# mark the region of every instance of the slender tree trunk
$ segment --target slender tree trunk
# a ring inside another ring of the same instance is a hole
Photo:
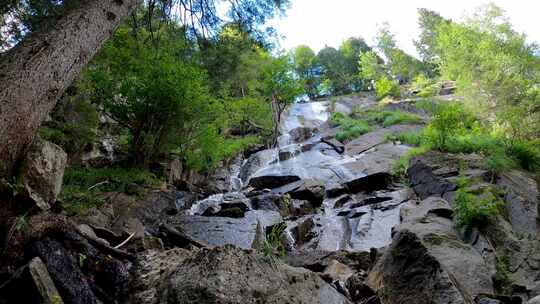
[[[87,0],[81,2],[80,7],[70,11],[58,21],[54,28],[47,31],[33,33],[17,46],[0,57],[0,177],[7,177],[13,174],[18,160],[22,157],[41,123],[54,106],[57,100],[118,26],[142,1],[138,0]]]

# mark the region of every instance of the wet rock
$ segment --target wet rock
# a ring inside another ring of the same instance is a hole
[[[284,161],[292,158],[295,156],[299,153],[298,151],[294,151],[282,150],[283,151],[279,151],[278,156],[279,161]]]
[[[308,242],[313,239],[314,235],[314,233],[313,229],[315,225],[313,218],[310,217],[297,223],[295,226],[290,229],[292,235],[296,246],[300,246]]]
[[[264,150],[257,152],[250,156],[242,167],[241,167],[239,175],[240,179],[244,182],[247,182],[249,178],[259,170],[267,165],[273,161],[277,159],[276,151],[270,149],[268,150]]]
[[[216,194],[194,204],[190,210],[190,214],[194,215],[227,217],[236,218],[241,218],[251,208],[250,201],[243,193],[237,192],[229,192],[231,193],[220,194]]]
[[[295,142],[302,142],[312,137],[317,130],[317,129],[312,128],[308,127],[299,127],[294,129],[289,132],[291,139]]]
[[[527,304],[540,304],[540,296],[537,296],[533,298],[528,301]]]
[[[435,200],[425,200],[417,205],[412,204],[402,209],[402,224],[395,228],[395,235],[392,243],[369,275],[368,284],[380,293],[385,293],[384,303],[461,303],[468,302],[470,298],[480,294],[493,294],[493,289],[490,270],[480,254],[471,246],[461,241],[454,229],[454,224],[449,218],[437,216],[438,212],[432,211],[451,208],[442,198]]]
[[[322,181],[311,179],[303,179],[272,190],[272,192],[282,195],[289,194],[291,198],[296,199],[303,200],[307,200],[311,202],[316,206],[320,206],[324,198],[325,191],[324,184]]]
[[[324,137],[320,140],[323,142],[329,145],[337,152],[341,154],[342,153],[345,151],[345,145],[344,145],[336,139],[333,137]]]
[[[383,144],[367,152],[356,161],[344,164],[344,166],[354,177],[348,179],[344,184],[345,189],[334,188],[329,194],[333,196],[339,195],[345,192],[352,193],[356,193],[362,191],[368,191],[379,190],[387,188],[395,162],[411,148],[409,146],[389,144]]]
[[[307,215],[314,214],[316,210],[316,209],[310,201],[292,199],[291,204],[288,209],[289,209],[289,215],[292,217],[299,217]]]
[[[273,263],[263,257],[229,246],[209,250],[203,249],[180,264],[166,281],[164,289],[160,297],[160,303],[287,303],[350,303],[347,299],[313,273],[304,269],[287,266],[278,260]],[[276,289],[276,285],[281,287]]]
[[[279,213],[274,211],[255,210],[246,212],[245,217],[241,218],[210,217],[183,215],[178,215],[170,219],[170,225],[176,228],[195,240],[213,246],[222,246],[227,244],[231,244],[248,250],[251,246],[255,237],[257,228],[257,223],[260,222],[263,227],[271,226],[282,221]]]
[[[67,154],[58,146],[52,143],[36,137],[30,147],[21,166],[21,173],[19,177],[20,182],[24,189],[24,195],[30,198],[37,207],[42,210],[48,210],[55,201],[61,189],[64,172],[67,162]]]
[[[538,199],[540,196],[537,184],[535,180],[527,176],[526,174],[516,170],[512,170],[501,174],[497,182],[498,186],[505,190],[504,200],[505,200],[510,222],[514,231],[518,233],[534,237],[538,234]]]
[[[0,303],[4,304],[13,303],[35,303],[58,304],[64,303],[59,293],[50,276],[46,266],[39,257],[35,257],[25,266],[16,271],[12,278],[0,286]]]
[[[255,176],[251,178],[249,182],[249,186],[253,187],[256,189],[262,189],[267,188],[271,189],[280,187],[293,182],[301,180],[299,176],[293,175],[262,175],[260,176]]]
[[[369,252],[365,252],[335,251],[328,251],[308,249],[306,250],[296,251],[288,254],[284,259],[285,262],[290,265],[296,267],[302,267],[312,271],[322,273],[330,264],[334,260],[346,265],[356,273],[362,273],[367,275],[367,271],[372,267],[372,258]]]
[[[364,278],[356,274],[348,278],[346,282],[346,287],[350,296],[352,301],[356,303],[358,302],[366,304],[370,303],[371,304],[380,304],[380,300],[376,294],[368,285],[364,283]]]

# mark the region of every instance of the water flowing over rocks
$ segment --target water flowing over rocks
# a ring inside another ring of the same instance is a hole
[[[211,174],[181,173],[178,162],[169,164],[167,178],[175,187],[148,192],[108,193],[104,195],[105,202],[70,221],[53,213],[38,214],[48,220],[30,219],[30,229],[14,232],[15,245],[26,242],[27,247],[20,250],[31,258],[18,257],[20,263],[9,279],[0,281],[0,303],[9,303],[24,284],[29,303],[323,303],[395,304],[400,303],[452,303],[499,304],[538,303],[540,294],[540,243],[538,239],[538,184],[528,174],[515,170],[496,175],[485,169],[482,155],[449,154],[433,151],[412,158],[407,169],[408,181],[394,177],[395,162],[410,151],[411,147],[387,140],[389,134],[421,130],[422,125],[400,124],[374,130],[346,143],[339,142],[335,137],[337,130],[328,123],[331,107],[338,112],[351,113],[353,109],[374,106],[373,99],[346,97],[332,105],[327,101],[296,103],[289,107],[282,118],[278,147],[266,149],[260,147],[227,163]],[[497,218],[485,226],[462,230],[456,226],[455,196],[461,178],[469,178],[472,190],[492,189],[504,203]],[[31,165],[36,168],[28,178],[40,178],[41,172],[46,172],[44,182],[53,192],[36,191],[43,199],[34,203],[46,211],[56,199],[56,186],[65,165],[61,154],[45,143]],[[417,109],[409,102],[385,106],[413,112]]]

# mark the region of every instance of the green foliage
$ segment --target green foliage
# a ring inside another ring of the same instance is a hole
[[[381,125],[384,127],[388,127],[392,125],[398,124],[409,123],[413,124],[422,122],[422,118],[420,116],[410,113],[402,111],[396,110],[370,109],[366,110],[353,112],[353,117],[365,120],[371,125]]]
[[[441,150],[446,150],[449,138],[454,136],[463,135],[470,129],[475,121],[474,116],[467,111],[465,109],[460,103],[454,102],[449,102],[447,103],[442,103],[437,106],[432,119],[425,131],[425,135],[427,140],[432,147]]]
[[[85,214],[89,209],[102,203],[101,193],[113,191],[126,191],[129,184],[136,184],[144,188],[154,187],[160,184],[160,180],[153,174],[144,170],[133,168],[122,168],[118,167],[100,168],[69,167],[65,171],[62,190],[60,194],[60,198],[65,204],[66,211],[70,215],[81,214]]]
[[[418,146],[420,147],[415,147],[411,149],[404,155],[399,158],[394,165],[392,170],[392,174],[397,177],[404,177],[406,176],[409,165],[411,159],[426,152],[430,150],[428,146]]]
[[[417,76],[412,84],[412,89],[417,92],[419,93],[415,94],[420,97],[425,98],[432,97],[438,95],[438,94],[440,90],[440,86],[435,80],[431,79],[430,79],[423,74],[421,74]]]
[[[498,215],[500,214],[500,209],[503,203],[497,196],[491,188],[483,188],[475,192],[472,191],[469,187],[470,180],[462,179],[459,182],[459,188],[455,195],[454,204],[454,209],[456,217],[456,223],[459,227],[468,229],[474,226],[478,226],[480,227],[486,225]]]
[[[422,132],[397,132],[399,133],[390,134],[385,138],[389,141],[397,142],[398,141],[405,144],[412,146],[417,147],[421,146],[423,142],[423,136]]]
[[[419,39],[414,41],[414,43],[422,59],[427,65],[431,76],[437,73],[437,65],[440,57],[439,56],[440,52],[437,50],[438,38],[438,33],[437,29],[443,24],[447,24],[451,23],[436,12],[423,8],[418,9],[419,15],[418,22],[421,33]]]
[[[437,102],[431,99],[423,98],[418,100],[416,100],[414,105],[419,109],[421,109],[425,111],[430,114],[434,113],[436,111],[437,107]]]
[[[385,74],[383,62],[377,54],[373,51],[369,51],[360,54],[358,65],[359,65],[359,70],[360,76],[367,81],[375,80],[380,78]]]
[[[494,284],[496,289],[502,294],[512,294],[514,282],[511,276],[510,267],[510,262],[508,256],[503,249],[498,249],[496,252],[496,273],[494,277]]]
[[[442,75],[448,79],[453,79],[457,81],[458,89],[465,97],[466,102],[474,106],[483,117],[493,120],[494,114],[500,127],[508,135],[513,137],[517,136],[521,139],[530,139],[537,135],[540,128],[539,111],[535,110],[540,102],[538,91],[538,85],[540,77],[540,59],[538,55],[538,46],[527,42],[525,35],[515,32],[508,20],[503,16],[500,8],[491,4],[481,8],[474,16],[461,23],[442,23],[437,28],[437,48],[440,52],[440,67]]]
[[[378,100],[380,100],[388,96],[399,98],[401,94],[399,84],[396,80],[392,80],[386,76],[383,76],[376,81],[375,86],[376,95]]]
[[[318,88],[320,82],[320,78],[316,74],[317,63],[317,59],[315,54],[311,48],[305,45],[300,45],[294,49],[292,54],[294,65],[294,69],[297,74],[304,84],[306,92],[310,98],[314,98],[319,95]]]
[[[283,222],[272,226],[270,233],[267,234],[265,240],[263,244],[262,252],[265,257],[274,258],[274,257],[281,258],[285,256],[286,252],[285,248],[283,244],[284,233],[287,227],[285,223]]]
[[[78,154],[82,152],[93,144],[96,138],[99,121],[98,113],[95,107],[82,99],[78,96],[67,96],[58,103],[52,114],[52,120],[45,123],[39,130],[40,136],[44,139],[52,142],[62,147],[70,155]]]
[[[336,139],[342,142],[348,141],[366,133],[370,132],[372,129],[366,121],[358,119],[356,119],[346,116],[339,112],[335,112],[330,119],[332,123],[340,127],[340,131],[336,135]]]

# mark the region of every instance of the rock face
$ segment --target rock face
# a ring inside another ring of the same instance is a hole
[[[20,178],[22,184],[28,197],[34,202],[36,206],[42,210],[48,210],[55,201],[61,189],[63,176],[67,161],[67,154],[58,146],[52,143],[36,138],[32,144],[23,162]]]
[[[489,267],[485,263],[481,255],[471,246],[461,241],[454,229],[454,225],[452,221],[452,210],[449,204],[441,198],[430,198],[422,201],[419,205],[402,208],[402,224],[395,228],[395,235],[392,243],[370,274],[368,280],[369,286],[385,295],[381,297],[384,303],[470,303],[477,295],[494,293]]]
[[[382,128],[369,133],[363,135],[351,141],[345,145],[345,153],[352,156],[360,154],[372,148],[385,142],[387,135],[395,133],[412,132],[421,130],[423,126],[419,125],[394,125],[387,128]]]
[[[289,267],[278,260],[273,262],[261,256],[229,246],[211,249],[203,249],[196,254],[179,265],[166,281],[158,303],[264,303],[303,303],[338,304],[350,303],[345,297],[315,274],[305,269]]]
[[[514,231],[530,237],[536,237],[538,233],[538,200],[540,196],[538,187],[535,181],[521,172],[514,170],[502,174],[496,183],[506,192],[504,198],[507,203],[507,209],[510,222]]]

